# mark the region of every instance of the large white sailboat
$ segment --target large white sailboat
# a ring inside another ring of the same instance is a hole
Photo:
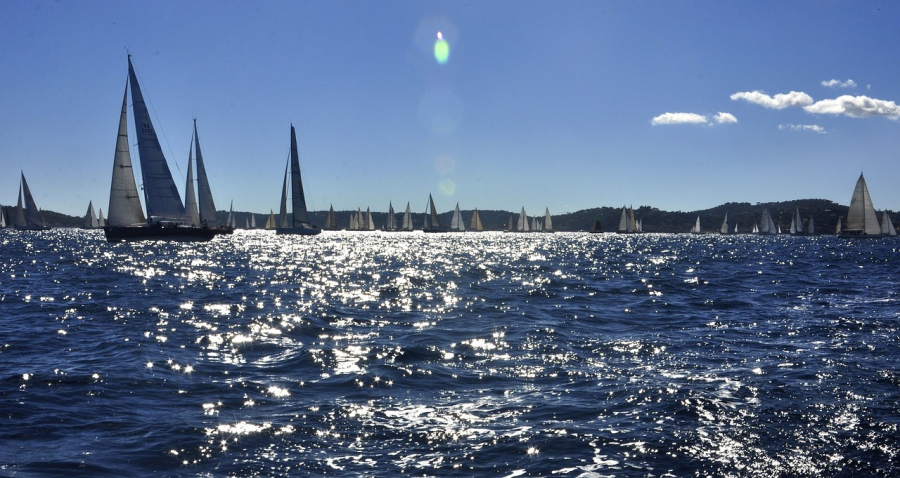
[[[863,174],[861,173],[854,190],[849,208],[846,222],[838,237],[845,238],[875,238],[882,237],[882,233],[881,226],[877,219],[875,211]]]
[[[321,228],[309,222],[301,174],[295,128],[291,124],[291,146],[290,157],[286,166],[282,192],[280,216],[281,222],[276,229],[276,234],[307,235],[315,235],[321,233]],[[288,188],[290,188],[291,209],[288,213],[287,206]]]
[[[220,232],[209,227],[193,225],[179,194],[153,126],[129,54],[128,59],[129,77],[122,103],[111,185],[107,223],[104,229],[107,241],[112,242],[150,240],[208,241]],[[143,184],[144,200],[147,210],[145,219],[134,177],[127,134],[127,100],[129,83],[131,88],[134,119]]]

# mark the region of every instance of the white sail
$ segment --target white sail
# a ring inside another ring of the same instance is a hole
[[[270,208],[270,213],[264,226],[266,230],[272,230],[276,228],[276,221],[274,213]]]
[[[627,232],[628,228],[628,220],[627,209],[624,205],[622,211],[618,227],[618,232],[622,233],[623,232]]]
[[[98,228],[98,220],[94,214],[94,210],[92,205],[92,201],[89,201],[89,205],[86,214],[84,218],[83,227],[88,229],[93,228]]]
[[[881,228],[877,219],[872,201],[863,175],[861,174],[858,180],[853,194],[848,212],[848,218],[843,233],[873,235],[877,235],[881,233]]]
[[[230,207],[229,212],[226,223],[228,227],[234,228],[236,227],[235,216],[234,218],[233,209],[233,202],[232,200]]]
[[[526,213],[524,207],[521,210],[517,225],[517,230],[523,232],[529,232],[529,226]]]
[[[727,211],[720,229],[720,233],[723,234],[728,234],[729,232],[728,214]]]
[[[367,210],[365,220],[366,230],[370,231],[374,231],[375,230],[375,226],[373,218],[369,208],[367,206]]]
[[[553,229],[551,215],[550,216],[549,208],[545,208],[545,213],[544,222],[543,226],[545,231],[549,232],[554,230]]]
[[[146,220],[142,209],[133,171],[133,167],[130,155],[127,133],[127,98],[128,88],[126,84],[122,105],[115,152],[108,210],[107,225],[115,227],[132,226],[145,224]]]
[[[199,214],[200,221],[206,225],[211,226],[217,226],[219,223],[205,165],[201,151],[196,119],[194,121],[194,145],[196,152],[197,176],[197,186]],[[233,224],[229,226],[233,227]]]
[[[812,217],[811,216],[808,225],[808,232],[806,232],[810,235],[814,235],[815,233],[814,218]]]
[[[255,214],[251,213],[250,218],[250,228],[252,229],[256,229],[257,227],[255,219]]]
[[[409,202],[408,203],[404,215],[402,225],[402,230],[407,231],[411,231],[414,229]]]
[[[513,231],[514,230],[513,227],[514,220],[513,215],[510,215],[509,221],[508,222],[508,226],[507,230],[509,231]]]
[[[883,212],[882,220],[881,233],[885,235],[893,236],[897,235],[897,232],[893,225],[889,215],[887,211]]]
[[[185,198],[185,209],[191,225],[198,226],[200,225],[200,219],[194,186],[193,163],[193,143],[194,139],[192,138],[191,148],[189,149],[188,170],[187,174]]]
[[[701,232],[700,219],[698,215],[695,225],[691,228],[691,233],[698,234]]]
[[[836,227],[836,234],[841,234],[842,232],[842,219],[839,217]]]
[[[397,229],[395,214],[394,210],[392,206],[392,202],[389,202],[389,207],[388,216],[385,224],[384,229],[388,231],[393,231]]]
[[[144,197],[147,209],[147,215],[152,218],[186,219],[185,207],[179,194],[151,121],[150,115],[142,95],[129,55],[129,69],[135,125],[143,182]]]
[[[465,231],[465,227],[458,204],[457,202],[454,213],[451,220],[450,226],[450,230],[462,232]]]

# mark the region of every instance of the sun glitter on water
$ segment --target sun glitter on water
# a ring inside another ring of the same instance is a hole
[[[442,33],[439,30],[437,33],[437,39],[434,45],[434,54],[435,58],[439,64],[444,64],[448,61],[449,55],[449,45],[443,37]]]

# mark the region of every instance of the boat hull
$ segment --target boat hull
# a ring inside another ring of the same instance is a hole
[[[49,230],[51,226],[33,225],[28,225],[24,226],[14,226],[15,231],[16,230],[23,231],[38,231]]]
[[[277,235],[316,235],[321,233],[323,231],[319,228],[303,227],[293,227],[291,228],[276,228],[275,230]]]
[[[837,235],[839,238],[846,239],[877,239],[887,237],[885,234],[866,234],[862,232],[857,232],[845,232]]]
[[[216,235],[224,232],[215,229],[172,225],[150,225],[152,226],[118,227],[108,226],[104,228],[105,235],[108,242],[129,242],[155,240],[160,241],[191,242],[200,242],[212,240]]]

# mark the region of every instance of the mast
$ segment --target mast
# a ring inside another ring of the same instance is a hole
[[[148,110],[144,101],[129,54],[128,58],[135,126],[138,144],[145,200],[148,217],[170,218],[181,219],[186,218],[186,212],[152,124]]]
[[[109,199],[107,225],[114,227],[133,226],[147,223],[143,212],[134,176],[132,163],[130,155],[127,132],[127,106],[128,82],[124,92],[114,158],[114,162]]]

